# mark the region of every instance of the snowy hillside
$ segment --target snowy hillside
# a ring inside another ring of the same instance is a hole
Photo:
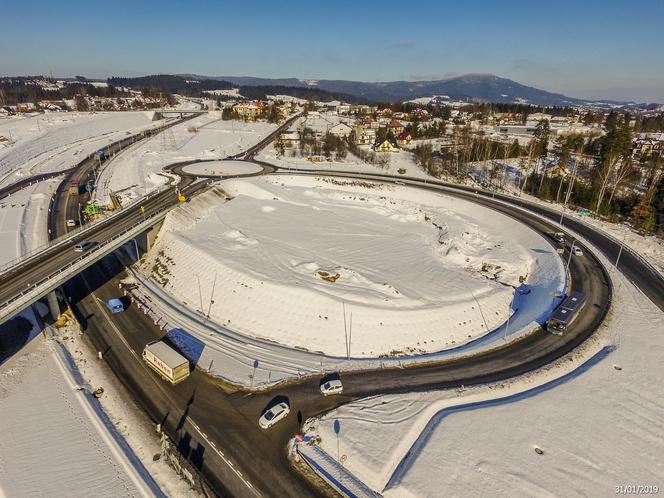
[[[82,381],[68,363],[67,355],[56,342],[49,341],[30,345],[33,351],[5,364],[0,372],[0,399],[2,406],[0,449],[0,496],[60,496],[77,497],[100,496],[160,496],[159,490],[143,467],[132,454],[127,454],[109,426],[104,424],[100,411]]]
[[[347,328],[352,328],[352,356],[371,356],[438,351],[483,335],[505,322],[519,277],[530,278],[537,256],[529,250],[542,239],[510,218],[492,214],[490,224],[485,208],[453,198],[400,187],[330,179],[281,176],[222,182],[223,188],[234,198],[226,203],[214,190],[169,214],[157,242],[144,263],[142,269],[177,300],[194,310],[210,311],[211,320],[239,332],[292,346],[345,357],[344,308]],[[547,276],[557,287],[558,271]]]

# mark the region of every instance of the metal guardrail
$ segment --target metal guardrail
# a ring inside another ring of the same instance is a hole
[[[73,268],[84,267],[87,262],[91,263],[97,260],[96,256],[100,257],[111,251],[108,246],[114,246],[117,241],[126,237],[129,233],[134,232],[139,233],[144,226],[153,224],[161,218],[165,217],[172,207],[164,207],[126,228],[121,232],[98,244],[77,258],[67,263],[38,281],[29,285],[23,290],[11,298],[0,304],[0,316],[6,318],[10,313],[19,311],[24,305],[37,299],[59,285],[61,277],[65,274],[72,273],[66,271]],[[44,285],[50,282],[56,282],[50,286]]]
[[[79,227],[58,238],[52,240],[10,261],[0,265],[0,276],[10,268],[18,265],[29,259],[35,255],[49,249],[59,243],[70,240],[80,234],[85,230],[101,223],[111,217],[102,219],[95,223]],[[104,150],[108,150],[119,145],[122,149],[122,144],[129,142],[133,144],[137,143],[137,139],[151,138],[157,135],[161,132],[177,124],[185,121],[190,118],[177,119],[157,127],[145,129],[138,133],[121,139],[111,143],[103,147]],[[86,156],[73,167],[61,171],[60,174],[65,175],[70,174],[80,167],[87,161],[95,159],[97,153],[91,153]],[[144,200],[152,195],[152,192],[146,196],[140,197],[125,207],[128,208],[137,204],[140,200]],[[111,216],[124,212],[124,208]],[[158,188],[155,194],[161,193],[162,189]]]
[[[370,488],[318,445],[303,445],[297,442],[295,448],[298,454],[310,467],[315,472],[343,496],[350,498],[379,498],[381,495]]]
[[[149,199],[168,190],[168,186],[164,187],[160,187],[144,196],[139,197],[119,210],[114,212],[110,215],[100,219],[96,222],[83,225],[76,228],[57,238],[51,240],[47,243],[37,247],[13,260],[5,263],[0,267],[0,277],[10,269],[14,269],[15,267],[28,261],[37,255],[55,247],[70,242],[82,234],[110,223],[117,217],[123,214]]]

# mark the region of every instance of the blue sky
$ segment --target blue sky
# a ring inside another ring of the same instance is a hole
[[[8,0],[0,10],[3,21],[0,31],[0,75],[52,73],[56,76],[83,75],[102,78],[112,75],[139,75],[159,73],[186,73],[374,81],[435,79],[472,72],[491,73],[548,90],[565,93],[572,96],[664,101],[664,1],[536,1],[424,1],[338,2],[188,1],[76,1]]]

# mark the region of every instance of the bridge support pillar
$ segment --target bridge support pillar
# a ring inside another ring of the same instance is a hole
[[[153,246],[164,222],[160,222],[152,227],[150,231],[147,232],[147,249],[149,252]]]
[[[55,289],[46,295],[47,299],[49,310],[53,320],[57,320],[60,315],[60,307]]]

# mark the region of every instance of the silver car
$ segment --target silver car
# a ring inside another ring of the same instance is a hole
[[[338,379],[332,379],[325,382],[320,385],[320,391],[324,396],[340,394],[343,390],[342,382]]]
[[[259,426],[263,429],[267,429],[279,421],[284,418],[289,414],[290,410],[289,406],[284,402],[280,402],[267,410],[263,413],[259,420]]]

